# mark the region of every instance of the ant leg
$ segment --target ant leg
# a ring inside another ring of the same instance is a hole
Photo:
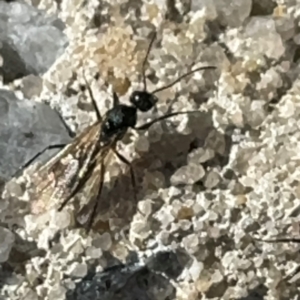
[[[30,159],[24,164],[14,173],[12,177],[14,177],[18,175],[20,173],[32,163],[40,156],[44,153],[49,150],[56,149],[60,149],[64,148],[67,144],[54,144],[49,146],[48,146],[42,150],[37,153]]]
[[[127,165],[129,167],[131,179],[132,187],[133,189],[135,202],[137,203],[136,188],[136,182],[134,173],[133,168],[131,164],[124,156],[119,153],[114,149],[115,150],[113,150],[116,155],[120,161]]]
[[[98,107],[94,96],[90,86],[88,83],[84,73],[83,71],[83,78],[85,82],[86,86],[87,89],[90,97],[92,101],[92,105],[93,105],[97,118],[97,119],[100,123],[102,121],[102,117]]]
[[[263,242],[272,243],[300,243],[300,239],[298,238],[279,238],[272,240],[274,239],[266,239],[254,238],[254,240]]]
[[[120,104],[120,101],[118,95],[117,96],[116,92],[113,91],[113,107],[115,107]]]
[[[184,112],[176,112],[167,114],[157,118],[140,126],[134,127],[134,129],[139,130],[145,130],[152,126],[154,124],[158,122],[162,121],[171,117],[183,114],[186,114],[199,113],[199,111],[188,111]]]
[[[105,170],[105,166],[103,162],[101,162],[101,170],[99,180],[99,186],[97,196],[95,199],[93,207],[92,212],[89,218],[86,230],[87,235],[91,229],[92,226],[95,218],[98,207],[103,186],[104,180]]]
[[[65,120],[62,116],[57,110],[58,109],[54,109],[54,110],[57,114],[60,120],[63,124],[67,131],[70,137],[73,138],[76,136],[76,132],[72,131],[72,130],[68,124],[67,124]]]
[[[136,204],[138,203],[137,199],[136,190],[136,182],[134,173],[133,168],[131,164],[124,156],[119,153],[114,149],[114,152],[120,161],[124,163],[129,167],[131,179],[131,182],[134,195],[134,199]],[[143,212],[142,213],[138,207],[137,208],[137,209],[142,216],[146,215]]]

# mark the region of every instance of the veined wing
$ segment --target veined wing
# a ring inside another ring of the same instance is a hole
[[[88,127],[69,145],[68,145],[47,163],[38,168],[34,174],[32,180],[32,192],[33,197],[32,208],[32,212],[37,214],[45,211],[53,207],[58,208],[75,195],[83,186],[83,182],[87,182],[96,169],[96,161],[98,162],[106,156],[110,148],[110,144],[100,147],[99,140],[101,123],[98,122]]]
[[[88,178],[86,182],[82,180],[84,196],[86,204],[92,204],[85,207],[80,207],[85,209],[80,209],[80,223],[86,225],[88,230],[91,228],[96,214],[99,203],[99,199],[101,196],[101,192],[103,187],[104,181],[105,170],[114,154],[113,148],[118,140],[115,136],[115,138],[111,140],[110,146],[107,151],[99,151],[96,156],[94,161],[90,166],[87,176]],[[85,210],[89,207],[88,211]]]

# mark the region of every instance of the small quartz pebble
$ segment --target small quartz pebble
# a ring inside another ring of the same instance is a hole
[[[188,158],[188,163],[197,163],[197,164],[206,162],[214,157],[214,152],[212,149],[206,148],[199,148],[189,153]]]
[[[190,229],[192,225],[192,224],[189,220],[183,219],[181,220],[179,220],[178,223],[178,229],[180,228],[181,230],[186,231],[190,230]]]
[[[30,231],[34,231],[32,232],[45,228],[45,226],[50,220],[50,212],[52,211],[47,211],[47,212],[40,215],[26,215],[24,219],[25,219],[26,227],[27,228],[26,230],[30,232]]]
[[[215,270],[214,274],[212,274],[211,280],[213,283],[217,283],[223,281],[224,277],[221,273],[220,270]]]
[[[139,211],[143,213],[146,216],[151,214],[152,210],[152,200],[149,199],[149,200],[140,201],[138,204]]]
[[[107,251],[111,248],[112,244],[112,242],[111,235],[107,232],[106,232],[101,235],[99,237],[99,235],[94,239],[92,243],[94,247],[102,249],[102,251]]]
[[[188,164],[190,165],[184,166],[179,169],[172,175],[171,179],[171,183],[175,185],[182,184],[193,184],[203,178],[205,174],[205,171],[202,165],[192,164]]]
[[[100,248],[92,247],[94,246],[87,248],[85,252],[87,256],[93,258],[93,259],[100,258],[102,255],[102,250]]]
[[[84,248],[82,244],[81,240],[77,240],[72,246],[70,250],[71,253],[75,255],[78,255],[83,253],[84,252]]]
[[[6,262],[8,258],[12,247],[15,241],[15,237],[13,233],[7,229],[2,227],[0,227],[0,250],[0,263]]]
[[[22,196],[23,192],[22,188],[21,188],[20,184],[19,184],[14,180],[10,180],[6,185],[6,190],[11,196],[18,197]]]
[[[53,285],[50,290],[48,295],[48,299],[63,300],[65,300],[66,288],[60,285]]]
[[[211,189],[217,186],[220,180],[220,177],[218,173],[214,171],[210,171],[207,175],[204,181],[204,186],[209,189]]]
[[[281,55],[283,55],[285,48],[282,40],[276,29],[275,21],[271,18],[265,17],[266,18],[258,17],[253,17],[247,24],[244,29],[245,33],[244,35],[247,42],[247,46],[249,46],[249,50],[253,52],[253,58],[257,54],[263,54],[270,58],[279,59]],[[276,45],[276,47],[272,46]]]
[[[237,27],[242,24],[245,19],[250,15],[252,5],[252,1],[250,0],[241,1],[237,0],[230,1],[230,3],[229,3],[225,0],[215,0],[211,2],[215,3],[216,8],[220,21],[223,26],[228,26]]]
[[[154,217],[159,221],[160,221],[162,225],[161,224],[162,228],[168,227],[167,226],[171,223],[175,220],[175,219],[172,213],[171,212],[171,208],[169,207],[164,207],[158,211],[155,215]]]
[[[147,152],[149,148],[149,142],[148,138],[144,136],[141,136],[136,140],[135,145],[135,149],[139,152]]]
[[[69,272],[69,274],[72,276],[80,278],[84,277],[87,273],[88,269],[87,270],[87,265],[84,263],[76,263],[76,262],[70,267]]]
[[[188,252],[188,253],[193,254],[199,249],[199,239],[197,235],[195,234],[191,234],[183,238],[182,243],[185,248]]]
[[[192,278],[193,281],[197,281],[199,279],[201,271],[204,269],[204,264],[202,262],[198,262],[195,258],[190,268],[189,269],[189,273]]]
[[[143,240],[147,238],[151,233],[150,225],[145,222],[135,221],[137,222],[132,222],[130,230],[130,235],[135,237],[136,238],[141,239]]]
[[[48,249],[49,247],[49,242],[54,236],[57,231],[56,229],[48,227],[47,227],[42,230],[41,234],[39,234],[38,242],[37,244],[39,248],[44,249]]]
[[[35,291],[29,290],[25,293],[24,299],[23,297],[22,300],[38,300],[39,298]]]
[[[61,229],[67,228],[70,225],[71,219],[70,213],[66,210],[63,210],[59,212],[55,210],[51,216],[50,224],[53,226],[53,225],[58,228]]]

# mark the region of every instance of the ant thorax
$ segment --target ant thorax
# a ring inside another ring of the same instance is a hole
[[[108,140],[114,136],[122,134],[126,132],[129,127],[135,127],[137,120],[137,110],[134,106],[130,106],[121,104],[119,104],[112,108],[107,112],[102,124],[101,129],[101,140]]]

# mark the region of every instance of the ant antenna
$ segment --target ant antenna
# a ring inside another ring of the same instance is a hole
[[[180,76],[172,82],[151,92],[153,95],[161,91],[162,91],[171,87],[182,80],[184,78],[198,71],[203,70],[211,69],[215,69],[218,67],[214,66],[203,66],[205,67],[200,67],[190,71]],[[143,62],[142,67],[142,74],[143,86],[143,91],[147,92],[146,74],[146,64],[152,47],[157,35],[156,36],[156,32],[153,32],[152,37],[147,50],[146,55]]]
[[[153,44],[156,38],[156,32],[153,32],[153,35],[150,42],[147,50],[146,55],[143,62],[142,67],[142,77],[144,89],[142,90],[147,91],[147,85],[146,80],[145,69],[149,54],[151,50]]]
[[[102,117],[98,107],[94,96],[90,86],[86,78],[84,70],[82,72],[82,76],[84,81],[90,97],[97,117],[97,119],[99,122],[102,121]]]
[[[214,66],[203,66],[205,67],[200,67],[190,71],[178,77],[177,79],[170,83],[166,85],[156,89],[155,90],[151,92],[151,94],[155,94],[159,92],[167,89],[171,87],[182,80],[184,78],[198,71],[203,70],[211,69],[215,69],[218,67]]]

